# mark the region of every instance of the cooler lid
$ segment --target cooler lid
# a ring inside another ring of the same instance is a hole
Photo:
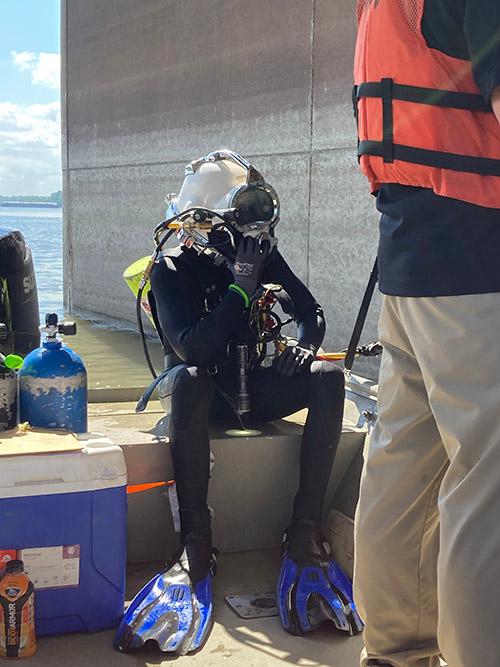
[[[0,461],[3,457],[15,455],[22,456],[31,454],[58,453],[70,451],[80,451],[82,448],[82,444],[75,433],[56,429],[43,429],[30,427],[26,429],[20,426],[3,432],[0,436]]]
[[[82,448],[76,451],[67,451],[60,453],[47,453],[6,456],[1,456],[0,469],[0,499],[18,497],[100,490],[127,485],[127,477],[125,459],[121,448],[106,437],[93,433],[76,435]]]

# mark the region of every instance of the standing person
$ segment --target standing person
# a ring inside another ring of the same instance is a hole
[[[366,452],[356,524],[355,599],[366,626],[361,666],[438,667],[440,653],[451,667],[499,667],[500,641],[498,632],[500,564],[500,420],[500,1],[490,0],[361,0],[358,5],[358,35],[355,65],[360,164],[369,180],[381,215],[378,261],[381,291],[384,295],[379,327],[384,350],[380,376],[379,417]]]

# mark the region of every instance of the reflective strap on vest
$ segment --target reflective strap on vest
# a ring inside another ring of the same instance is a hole
[[[479,95],[395,84],[392,79],[384,79],[379,83],[364,83],[354,87],[353,98],[356,115],[358,101],[362,98],[378,98],[382,100],[383,125],[383,138],[382,142],[367,140],[358,142],[358,158],[364,155],[382,157],[385,163],[391,163],[395,160],[441,169],[478,174],[484,176],[500,176],[500,160],[496,159],[470,156],[418,148],[393,143],[394,139],[393,120],[393,99],[397,100],[442,107],[478,112],[493,113],[492,107]]]

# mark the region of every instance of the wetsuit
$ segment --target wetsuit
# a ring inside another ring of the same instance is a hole
[[[171,450],[180,508],[182,538],[193,532],[210,533],[210,517],[206,502],[209,476],[209,421],[215,419],[237,419],[225,396],[234,396],[236,373],[226,353],[229,341],[254,342],[247,322],[249,313],[241,296],[228,288],[234,278],[225,264],[217,266],[210,256],[197,254],[194,250],[178,248],[167,253],[154,268],[151,278],[155,315],[160,329],[168,367],[172,368],[171,378],[172,406],[170,426]],[[325,494],[341,431],[344,391],[343,372],[331,363],[315,361],[302,372],[287,377],[279,373],[275,367],[254,369],[249,372],[250,414],[245,416],[246,423],[271,421],[288,415],[305,407],[309,409],[302,442],[300,482],[294,505],[294,516],[320,520]],[[322,342],[325,326],[322,310],[306,287],[291,270],[279,252],[275,250],[268,259],[262,278],[262,284],[280,284],[289,297],[283,305],[296,320],[298,344],[315,352]]]

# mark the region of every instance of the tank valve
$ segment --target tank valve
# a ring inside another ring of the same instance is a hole
[[[45,327],[40,327],[40,331],[46,335],[48,340],[56,338],[57,334],[66,335],[76,335],[77,331],[77,327],[76,322],[72,321],[59,323],[58,316],[56,313],[46,314],[45,321]]]

